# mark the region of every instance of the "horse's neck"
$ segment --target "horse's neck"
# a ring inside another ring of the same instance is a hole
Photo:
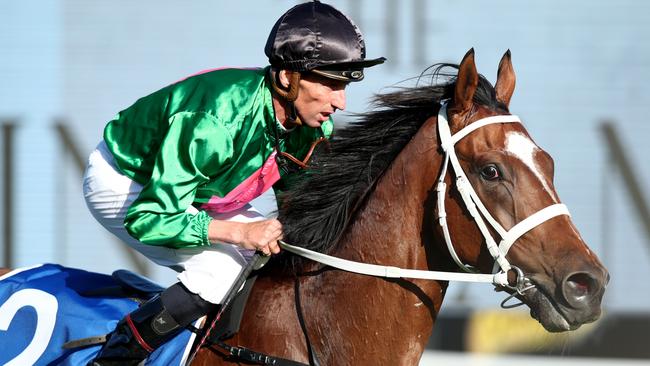
[[[434,222],[427,222],[426,207],[440,165],[435,134],[434,121],[428,121],[399,155],[377,184],[375,189],[340,243],[335,255],[356,261],[415,269],[429,270],[426,246],[434,243],[427,243],[423,231],[429,231]],[[413,357],[419,357],[430,333],[444,295],[444,286],[434,281],[416,280],[388,280],[341,273],[336,281],[340,282],[339,297],[352,306],[337,310],[337,317],[348,323],[356,323],[360,319],[367,319],[366,325],[356,327],[375,328],[366,330],[363,336],[373,338],[372,342],[382,342],[387,339],[398,343],[386,346],[407,353],[414,353]]]
[[[425,243],[422,234],[424,225],[430,225],[434,222],[425,222],[425,206],[428,201],[440,167],[440,156],[437,152],[437,138],[435,132],[435,119],[432,118],[423,125],[411,141],[396,158],[378,182],[363,208],[356,215],[356,219],[347,230],[334,254],[350,259],[372,263],[422,269],[428,269],[425,247],[433,243]]]

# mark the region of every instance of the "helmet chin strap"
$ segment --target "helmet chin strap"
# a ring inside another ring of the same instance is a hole
[[[295,106],[294,102],[287,102],[287,106],[288,112],[287,119],[285,122],[285,127],[290,128],[302,125],[302,122],[300,118],[297,113],[297,110]]]
[[[298,115],[294,102],[297,99],[299,91],[299,84],[301,77],[300,72],[291,72],[290,74],[288,90],[282,86],[279,80],[279,71],[271,71],[270,76],[271,84],[273,89],[285,102],[286,116],[285,127],[290,128],[296,126],[302,125],[302,121]]]

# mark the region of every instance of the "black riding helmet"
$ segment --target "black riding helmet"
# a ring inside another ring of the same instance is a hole
[[[369,60],[365,59],[366,51],[363,37],[357,26],[346,16],[332,6],[315,1],[297,5],[289,10],[278,19],[271,31],[266,43],[265,52],[272,67],[277,70],[283,69],[291,71],[303,72],[310,71],[329,78],[346,81],[359,81],[364,78],[363,69],[385,62],[384,57]]]

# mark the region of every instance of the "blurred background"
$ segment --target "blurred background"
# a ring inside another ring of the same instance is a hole
[[[364,32],[369,57],[387,56],[387,64],[367,70],[365,81],[348,87],[348,112],[364,112],[371,96],[418,75],[431,64],[442,62],[459,63],[466,51],[474,46],[478,70],[494,83],[499,59],[510,48],[518,80],[510,111],[520,116],[536,142],[554,156],[557,189],[583,236],[611,272],[611,280],[604,299],[603,319],[568,335],[549,335],[521,308],[509,311],[498,308],[503,295],[492,292],[492,286],[452,284],[421,365],[455,363],[459,365],[525,364],[650,364],[650,215],[648,193],[650,186],[650,122],[650,2],[630,0],[612,2],[587,0],[528,2],[513,0],[476,1],[464,0],[333,0],[328,2],[349,15]],[[166,285],[174,282],[174,272],[151,264],[116,241],[96,223],[87,210],[81,196],[81,177],[85,160],[100,139],[105,122],[140,97],[201,70],[227,66],[266,66],[263,49],[269,30],[277,18],[298,1],[279,0],[231,1],[22,0],[0,2],[0,224],[2,239],[1,263],[11,268],[49,262],[106,273],[118,268],[129,268]],[[336,122],[342,124],[351,117],[338,112]]]

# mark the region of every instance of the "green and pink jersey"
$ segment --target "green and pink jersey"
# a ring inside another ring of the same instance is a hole
[[[143,243],[177,248],[210,245],[208,238],[209,211],[222,213],[237,210],[272,187],[282,177],[275,160],[276,147],[301,159],[306,155],[313,141],[331,135],[333,124],[331,118],[318,129],[302,126],[287,132],[275,119],[270,86],[266,77],[269,68],[261,69],[221,69],[198,74],[171,85],[140,99],[107,124],[104,133],[104,139],[120,171],[143,186],[141,193],[130,207],[125,219],[125,226],[129,234]],[[185,212],[192,205],[200,209],[198,215]],[[276,127],[280,138],[276,143]]]

